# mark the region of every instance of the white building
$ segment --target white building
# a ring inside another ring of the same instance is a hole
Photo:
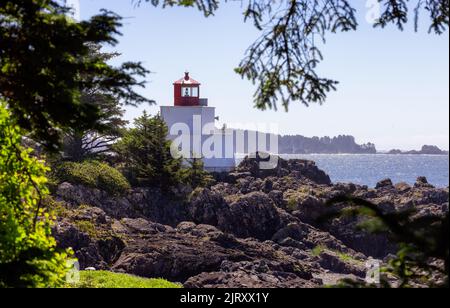
[[[201,158],[204,163],[205,169],[209,171],[229,171],[235,167],[235,155],[233,147],[233,134],[215,127],[216,116],[215,115],[215,107],[209,107],[207,99],[200,99],[200,83],[190,77],[186,72],[184,77],[174,83],[174,106],[160,106],[161,115],[168,127],[169,131],[169,138],[180,153],[186,158]]]

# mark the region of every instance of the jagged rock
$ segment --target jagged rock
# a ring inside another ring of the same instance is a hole
[[[180,232],[181,233],[190,233],[197,225],[195,223],[187,221],[183,222],[182,222],[176,227],[176,231]]]
[[[109,269],[110,265],[117,260],[125,246],[125,244],[122,239],[116,236],[112,236],[99,238],[95,238],[78,228],[78,227],[65,221],[63,222],[59,222],[53,229],[53,234],[60,248],[72,248],[80,264],[80,268],[93,267],[100,269]]]
[[[318,219],[327,213],[330,209],[326,207],[323,200],[309,193],[295,191],[289,190],[284,195],[284,199],[287,204],[288,210],[291,211],[291,214],[299,219],[303,222],[311,223],[315,223]]]
[[[308,179],[318,184],[323,184],[328,185],[332,183],[328,175],[317,167],[313,161],[295,159],[289,160],[285,160],[279,157],[277,158],[278,162],[275,168],[271,169],[260,169],[260,160],[255,158],[246,157],[239,165],[236,169],[237,173],[241,173],[245,172],[256,178],[266,178],[270,176],[281,177],[291,175],[296,178],[303,178]]]
[[[223,233],[213,226],[203,225],[193,225],[189,223],[183,223],[178,226],[176,233],[160,233],[145,237],[132,237],[128,239],[128,245],[117,262],[113,265],[113,270],[137,275],[145,277],[161,277],[175,281],[183,282],[193,276],[202,275],[202,273],[216,272],[224,270],[223,264],[228,264],[228,271],[239,271],[241,262],[258,263],[267,264],[273,270],[282,271],[305,284],[311,276],[307,265],[294,258],[275,250],[271,245],[251,239],[245,240],[239,240],[228,234]],[[229,288],[234,285],[230,282],[225,283]]]
[[[87,205],[103,209],[108,216],[118,219],[125,218],[144,218],[174,226],[187,219],[187,214],[183,202],[177,199],[175,194],[164,194],[158,189],[152,189],[136,188],[130,191],[126,196],[120,197],[111,196],[105,192],[80,185],[74,185],[70,183],[63,183],[58,186],[55,196],[56,201],[63,201],[67,204],[73,207],[77,207],[81,205]],[[172,196],[171,199],[168,195]],[[165,205],[170,204],[170,206]]]
[[[333,188],[335,191],[339,191],[340,193],[338,194],[351,194],[355,193],[358,189],[358,186],[352,183],[336,183]],[[361,189],[365,190],[368,187],[361,187]]]
[[[290,237],[286,237],[278,242],[281,246],[294,247],[292,248],[302,249],[302,250],[306,248],[306,245],[300,241],[294,239]]]
[[[240,197],[235,201],[230,204],[231,220],[224,226],[219,226],[219,228],[230,232],[239,237],[252,237],[263,240],[271,238],[275,232],[279,229],[282,223],[278,210],[271,199],[266,194],[259,192],[254,192]]]
[[[68,182],[64,182],[59,185],[56,192],[56,198],[61,200],[72,205],[77,206],[85,204],[94,206],[101,205],[104,200],[108,197],[106,192],[103,192],[97,189],[90,188],[80,185],[74,185]]]
[[[391,188],[395,187],[393,185],[393,183],[391,179],[385,179],[377,183],[375,188],[378,189]]]
[[[279,230],[273,235],[272,240],[273,241],[281,244],[281,242],[288,238],[298,241],[301,241],[306,237],[309,230],[303,226],[297,223],[292,223]]]
[[[398,192],[402,194],[405,193],[409,192],[412,188],[409,184],[402,182],[403,183],[399,183],[395,185],[395,188]]]
[[[218,269],[223,261],[227,259],[234,259],[241,260],[246,258],[240,251],[231,251],[221,247],[214,242],[205,239],[187,235],[175,234],[171,235],[165,234],[156,234],[145,239],[136,239],[129,244],[113,267],[114,271],[125,272],[144,277],[160,277],[176,281],[184,281],[190,277],[203,272],[208,272]]]
[[[91,243],[91,239],[88,234],[81,231],[73,225],[66,222],[58,222],[53,228],[53,234],[57,242],[59,247],[64,248],[73,248],[74,251],[77,251],[84,247],[88,247]]]
[[[273,182],[271,178],[267,178],[263,181],[262,186],[262,191],[267,194],[268,193],[270,193],[273,189]]]
[[[422,176],[423,177],[418,177],[414,186],[417,188],[423,187],[426,188],[434,188],[434,186],[430,184],[429,183],[426,177]]]
[[[351,259],[347,261],[343,260],[344,257],[332,252],[325,251],[320,254],[319,259],[319,263],[321,267],[329,270],[335,273],[347,274],[351,274],[355,275],[359,277],[365,277],[367,270],[362,262],[355,260]]]
[[[286,203],[283,197],[283,192],[277,190],[273,190],[268,193],[268,197],[273,201],[276,206],[280,208],[284,208],[286,207]]]
[[[343,222],[336,220],[333,224],[327,227],[330,233],[334,235],[337,239],[341,240],[343,244],[367,256],[372,256],[378,258],[383,258],[386,254],[393,253],[398,249],[389,239],[388,234],[373,234],[362,231],[358,231],[357,227],[360,221],[358,220]]]
[[[139,234],[153,234],[165,232],[172,232],[175,230],[169,226],[165,226],[161,224],[152,222],[141,218],[135,219],[125,218],[121,220],[121,222],[126,228],[128,228],[130,233]]]
[[[190,201],[187,205],[188,212],[190,217],[193,222],[198,223],[207,224],[215,226],[226,226],[231,219],[231,215],[229,206],[220,193],[206,189],[197,189],[191,196]]]
[[[296,275],[289,273],[253,273],[246,271],[236,271],[231,273],[219,272],[202,273],[187,280],[184,284],[184,288],[312,288],[320,286],[318,281],[300,279]]]
[[[286,268],[286,264],[268,263],[264,261],[234,263],[227,261],[223,261],[220,271],[201,274],[190,278],[183,284],[187,288],[296,288],[315,287],[318,285],[313,280],[311,274],[306,274],[300,270],[295,268]]]
[[[224,231],[231,233],[239,237],[252,237],[263,240],[271,238],[282,224],[282,219],[279,211],[271,199],[266,194],[259,192],[251,193],[237,197],[227,203],[222,196],[208,189],[204,189],[194,193],[188,206],[188,209],[193,221],[197,223],[213,225]]]
[[[442,212],[443,214],[447,214],[449,211],[449,203],[447,202],[443,204],[442,205]]]

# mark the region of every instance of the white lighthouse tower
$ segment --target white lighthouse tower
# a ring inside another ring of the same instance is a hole
[[[187,71],[184,77],[174,82],[174,101],[173,106],[161,106],[161,115],[167,125],[169,130],[169,134],[168,138],[173,141],[178,148],[179,152],[186,158],[201,158],[204,163],[205,169],[211,171],[228,171],[235,167],[235,155],[233,145],[233,134],[229,135],[225,130],[215,128],[215,107],[208,106],[208,100],[200,97],[200,83],[189,76]]]

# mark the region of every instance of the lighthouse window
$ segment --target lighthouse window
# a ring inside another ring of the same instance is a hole
[[[190,88],[186,87],[183,87],[182,90],[182,95],[183,97],[187,97],[191,96],[190,93]]]
[[[189,87],[182,87],[181,92],[182,97],[197,97],[199,96],[199,92],[197,87],[193,88]]]

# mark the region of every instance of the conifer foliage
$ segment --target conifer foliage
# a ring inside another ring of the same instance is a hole
[[[60,5],[60,1],[46,0],[32,0],[10,1],[0,1],[0,96],[5,101],[20,127],[32,133],[34,137],[48,148],[54,150],[60,146],[61,130],[68,128],[89,129],[102,127],[99,119],[101,112],[98,106],[89,101],[81,100],[82,89],[96,89],[97,92],[108,93],[128,104],[134,105],[150,101],[135,92],[134,86],[143,86],[144,82],[137,80],[148,72],[139,63],[127,62],[118,67],[111,67],[102,57],[90,57],[91,45],[113,45],[117,43],[116,36],[120,34],[118,29],[121,25],[119,16],[106,10],[87,21],[76,22],[67,17],[70,8]]]
[[[168,130],[164,120],[158,115],[152,117],[145,112],[142,116],[136,119],[133,127],[126,132],[121,140],[114,145],[114,148],[123,161],[123,169],[125,174],[129,179],[131,184],[142,186],[156,186],[162,188],[169,188],[181,182],[180,176],[180,172],[182,161],[178,158],[173,158],[170,151],[171,143],[167,138]]]

